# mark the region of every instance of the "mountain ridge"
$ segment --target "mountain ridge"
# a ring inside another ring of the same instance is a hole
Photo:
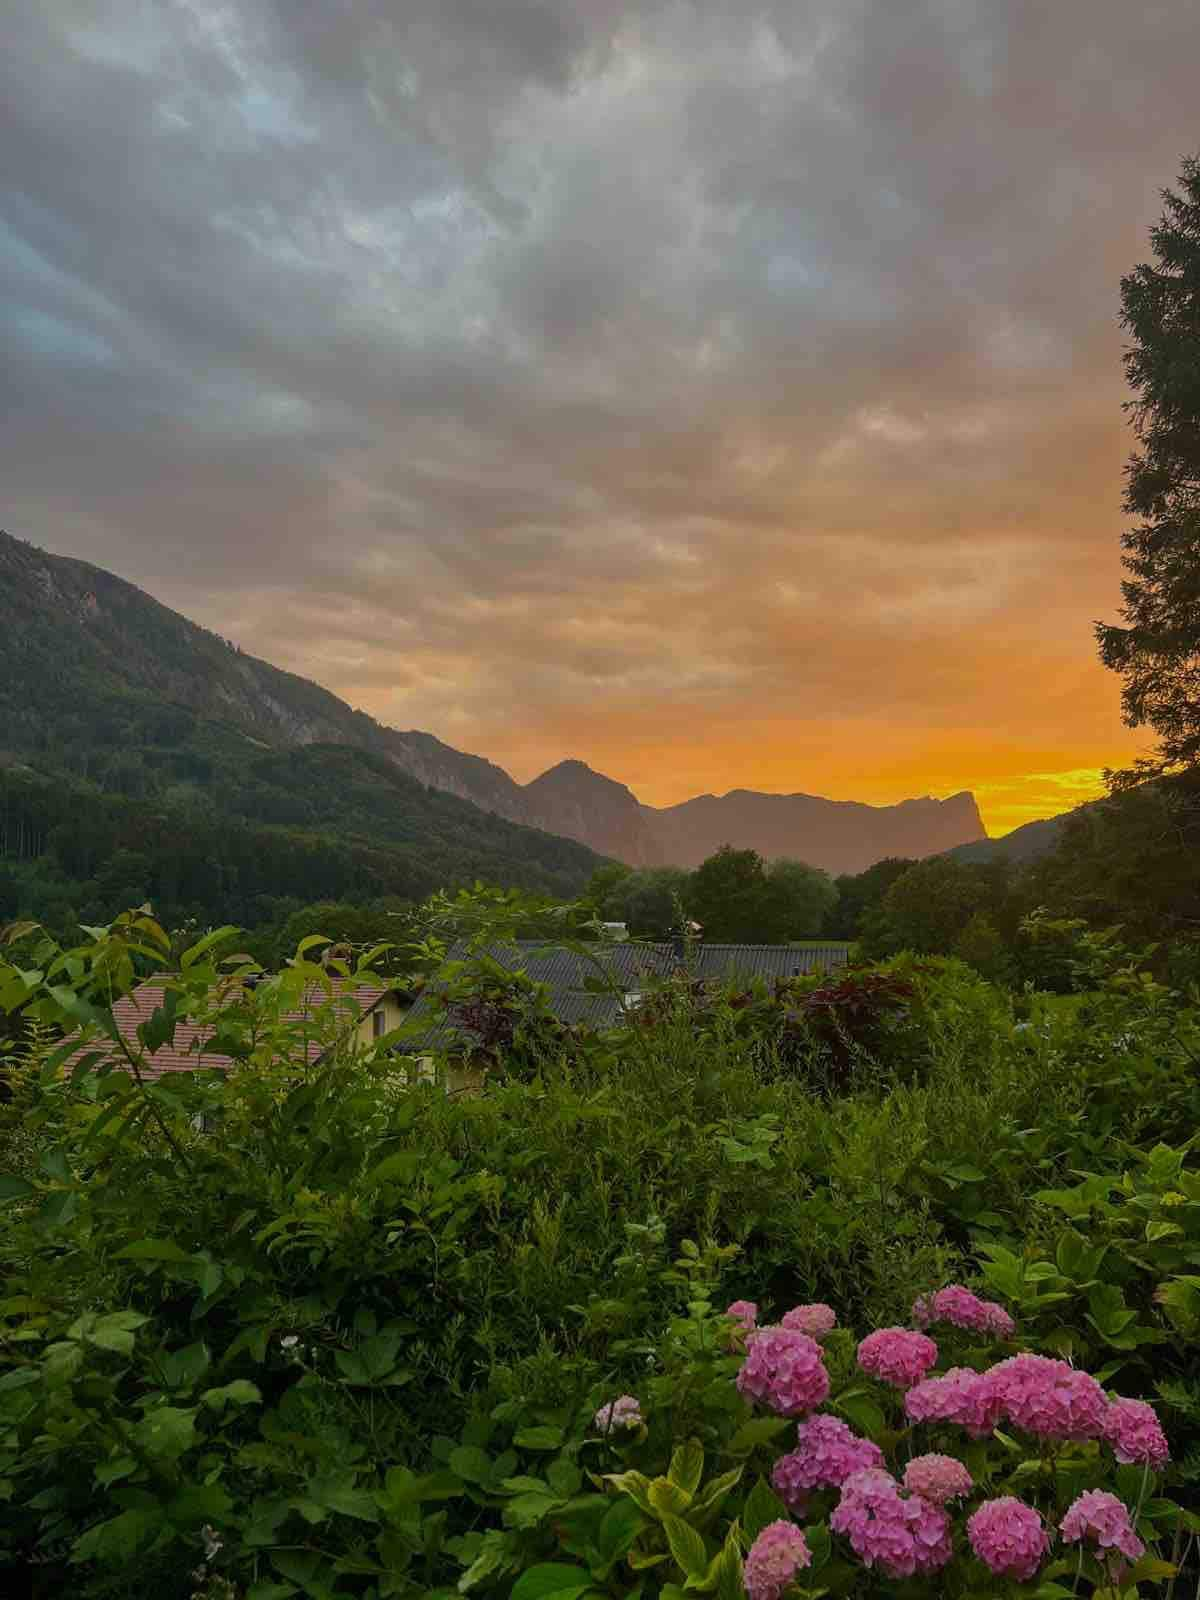
[[[280,750],[318,744],[346,745],[386,758],[408,776],[503,819],[575,842],[636,867],[696,864],[725,842],[769,856],[794,855],[835,872],[858,871],[887,855],[926,856],[987,838],[973,796],[966,791],[942,801],[923,796],[880,807],[804,794],[778,795],[740,788],[656,808],[642,804],[626,785],[569,756],[523,785],[488,758],[460,751],[425,731],[391,729],[309,679],[276,667],[165,606],[125,579],[87,561],[52,555],[0,531],[0,680],[0,755],[40,753],[75,773],[138,795],[138,784],[206,785],[239,738]]]

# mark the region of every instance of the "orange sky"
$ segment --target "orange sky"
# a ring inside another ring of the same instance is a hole
[[[1119,683],[1097,663],[1093,622],[1118,620],[1122,466],[1131,448],[1118,317],[1120,276],[1146,257],[1161,194],[1196,143],[1196,0],[1002,0],[986,5],[897,0],[708,0],[682,7],[651,0],[420,0],[347,8],[334,27],[241,0],[146,8],[99,0],[97,7],[37,7],[0,55],[5,157],[22,186],[0,221],[1,351],[16,407],[0,436],[6,528],[38,545],[107,566],[252,652],[313,678],[395,727],[425,729],[526,779],[566,756],[582,759],[654,804],[744,786],[883,802],[972,788],[995,834],[1097,793],[1096,773],[1145,747],[1119,721]]]

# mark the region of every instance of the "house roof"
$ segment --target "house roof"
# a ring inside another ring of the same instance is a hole
[[[606,971],[626,995],[647,984],[682,970],[708,982],[786,979],[844,964],[848,956],[844,944],[805,948],[784,945],[708,943],[693,946],[688,960],[671,943],[621,943],[597,945],[586,955],[539,941],[517,941],[485,947],[484,954],[511,972],[520,971],[547,988],[550,1009],[560,1022],[602,1028],[618,1025],[625,1012],[619,996],[610,992],[595,993],[584,984],[602,979]],[[415,1026],[404,1048],[411,1051],[440,1049],[469,1040],[472,1030],[445,1017],[439,1002],[443,987],[435,976],[409,1012],[408,1022]],[[461,943],[450,950],[448,960],[463,960],[468,948]]]
[[[214,1029],[181,1017],[176,1024],[173,1043],[165,1044],[147,1058],[141,1068],[144,1078],[158,1079],[170,1073],[203,1070],[227,1070],[237,1064],[233,1056],[204,1049]],[[163,1003],[167,985],[162,978],[149,980],[115,1002],[112,1009],[120,1034],[132,1044],[136,1044],[138,1025],[148,1020]],[[390,990],[386,985],[340,985],[336,985],[332,1002],[349,1027],[373,1010]],[[101,1057],[95,1066],[108,1063],[129,1071],[128,1059],[110,1039],[99,1037],[82,1046],[63,1064],[66,1070],[94,1052]],[[280,1021],[300,1025],[330,999],[321,987],[315,984],[306,990],[300,1007],[282,1014]],[[319,1039],[305,1040],[303,1054],[309,1065],[315,1064],[329,1047]]]

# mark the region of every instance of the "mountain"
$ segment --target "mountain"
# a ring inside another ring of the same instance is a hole
[[[886,857],[925,857],[965,842],[987,839],[974,797],[966,791],[941,800],[926,797],[878,807],[856,802],[834,801],[805,794],[777,795],[737,789],[723,796],[705,795],[649,814],[668,862],[687,867],[696,865],[726,842],[756,849],[763,857],[796,856],[835,873],[856,873]]]
[[[229,904],[276,897],[365,893],[420,897],[433,888],[483,879],[560,896],[577,894],[602,859],[583,844],[522,823],[520,788],[497,767],[444,746],[428,735],[388,731],[317,685],[250,656],[157,603],[130,584],[86,563],[49,556],[0,532],[0,857],[20,861],[72,849],[71,878],[89,884],[103,869],[93,845],[148,858],[131,867],[131,883],[148,883],[157,904],[167,839],[207,839],[215,861],[230,855]],[[297,848],[264,845],[264,828],[286,832]],[[54,779],[65,795],[65,809],[49,807],[46,779]],[[265,876],[254,869],[264,854],[277,864]],[[220,823],[239,831],[227,852]],[[493,802],[483,807],[466,798],[472,792]],[[153,839],[153,850],[139,850],[138,838]],[[179,904],[200,904],[190,892]],[[68,837],[78,823],[83,840]]]
[[[532,818],[549,830],[588,842],[599,852],[638,867],[667,864],[666,843],[656,832],[651,810],[641,805],[627,787],[594,771],[580,760],[565,760],[544,773],[523,788]]]
[[[261,824],[385,831],[391,806],[401,820],[411,808],[412,793],[383,796],[378,765],[359,771],[353,786],[372,790],[372,806],[349,813],[343,793],[281,782],[272,752],[344,746],[493,816],[556,838],[547,872],[580,882],[592,857],[561,858],[564,840],[636,865],[694,865],[724,843],[758,849],[764,856],[796,855],[838,873],[858,870],[887,855],[927,856],[986,836],[970,794],[877,807],[804,795],[772,795],[741,789],[658,809],[641,804],[628,788],[576,760],[563,761],[524,786],[494,763],[449,747],[428,732],[389,729],[307,679],[278,669],[173,612],[121,578],[83,561],[54,556],[0,533],[0,757],[72,775],[132,799],[161,797],[174,804],[202,798]],[[420,846],[419,828],[404,847]]]
[[[984,839],[958,845],[946,853],[960,860],[970,862],[984,862],[996,859],[1005,859],[1015,864],[1025,864],[1049,852],[1057,844],[1067,817],[1074,813],[1068,812],[1050,818],[1038,820],[1020,826],[998,839]]]

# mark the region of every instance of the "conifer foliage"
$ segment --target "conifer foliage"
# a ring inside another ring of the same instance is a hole
[[[1125,355],[1125,371],[1136,397],[1128,403],[1140,445],[1127,465],[1124,507],[1139,523],[1123,535],[1124,564],[1130,576],[1122,583],[1124,625],[1097,624],[1101,660],[1125,679],[1122,698],[1125,720],[1131,727],[1150,726],[1160,740],[1156,760],[1139,762],[1131,778],[1190,767],[1200,761],[1200,156],[1183,161],[1178,191],[1163,191],[1164,211],[1151,234],[1154,262],[1139,265],[1121,281],[1122,324],[1133,340]]]

